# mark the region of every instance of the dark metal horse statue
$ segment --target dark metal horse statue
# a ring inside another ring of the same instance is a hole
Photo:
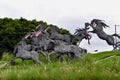
[[[39,64],[41,64],[43,63],[39,61],[39,54],[35,51],[28,51],[24,49],[21,45],[18,45],[17,48],[17,52],[15,57],[11,60],[9,64],[12,65],[15,63],[15,59],[17,58],[21,58],[23,62],[25,60],[32,59],[35,63]]]
[[[76,29],[75,33],[73,35],[78,41],[78,45],[80,45],[80,43],[83,39],[87,39],[88,40],[88,44],[90,44],[90,41],[89,41],[91,38],[91,36],[87,30],[90,28],[81,28],[83,29],[80,28],[78,29]]]
[[[31,55],[30,52],[31,54],[32,52],[32,56],[35,52],[35,56],[36,54],[37,56],[36,51],[34,51],[31,49],[35,46],[28,44],[27,43],[27,39],[23,37],[21,41],[17,43],[17,45],[15,47],[13,52],[16,56],[16,58],[21,57],[22,59],[22,57],[23,55],[25,59],[28,58],[29,55]],[[39,50],[37,52],[41,53],[45,58],[46,60],[47,58],[47,56],[43,51]],[[27,57],[27,55],[28,55],[28,56]],[[22,55],[22,56],[21,56],[21,55]]]
[[[51,53],[48,54],[48,59],[50,63],[51,61],[51,59],[50,58],[52,54],[58,54],[59,55],[58,59],[59,58],[63,55],[67,54],[71,54],[72,56],[68,58],[71,60],[78,58],[80,58],[80,53],[82,49],[80,47],[73,45],[65,45],[67,44],[60,40],[55,40],[54,43],[55,44],[54,49]]]
[[[88,27],[90,25],[93,29],[94,30],[90,32],[95,33],[96,33],[99,38],[106,41],[109,45],[112,45],[115,50],[115,48],[116,44],[113,36],[111,35],[109,35],[103,31],[103,28],[110,27],[104,23],[103,20],[95,19],[93,19],[90,24],[88,23],[86,23],[87,26],[85,27]]]
[[[32,47],[30,44],[27,44],[27,38],[26,40],[23,36],[22,40],[15,45],[13,53],[16,54],[18,52],[18,48],[17,50],[18,46],[21,46],[24,50],[31,51]]]
[[[51,39],[56,40],[61,40],[67,42],[69,45],[70,43],[70,35],[57,33],[59,32],[59,29],[56,27],[49,26],[47,29],[47,31],[49,31],[51,35],[50,36]]]

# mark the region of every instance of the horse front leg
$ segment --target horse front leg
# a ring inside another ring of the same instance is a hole
[[[32,59],[34,63],[43,65],[44,64],[40,61],[39,60],[39,59],[37,55],[33,57],[32,58]]]
[[[74,61],[78,58],[77,55],[76,57],[74,53],[70,53],[69,63],[70,62]]]
[[[51,58],[50,60],[52,54],[56,54],[55,53],[53,50],[52,52],[48,54],[48,61],[51,62]]]
[[[47,57],[46,53],[40,50],[37,52],[40,52],[47,61]]]

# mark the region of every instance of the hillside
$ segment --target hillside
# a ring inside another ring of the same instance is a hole
[[[9,66],[1,67],[0,74],[0,79],[11,80],[27,80],[25,79],[34,80],[38,79],[45,80],[79,80],[119,80],[120,78],[120,56],[116,56],[102,60],[96,63],[96,61],[101,59],[106,56],[110,56],[116,54],[120,54],[120,52],[118,51],[108,51],[104,52],[100,52],[96,54],[89,54],[89,53],[85,55],[85,57],[76,61],[71,62],[71,63],[67,61],[66,62],[60,61],[62,62],[57,62],[53,60],[52,61],[51,63],[48,63],[48,61],[44,60],[41,58],[39,59],[44,62],[44,65],[38,65],[34,64],[31,60],[26,60],[24,64],[23,65],[20,59],[18,59],[16,60],[17,64],[14,66]],[[9,61],[13,56],[9,54],[5,54],[4,56],[3,54],[2,61],[0,63],[1,65]]]

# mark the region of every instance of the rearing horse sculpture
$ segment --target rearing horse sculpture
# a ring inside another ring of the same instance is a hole
[[[94,19],[90,22],[92,23],[84,23],[87,25],[84,27],[88,27],[90,25],[93,29],[94,30],[90,32],[95,33],[96,33],[99,38],[106,41],[108,44],[113,46],[113,47],[115,51],[116,42],[115,44],[114,37],[111,35],[109,35],[103,31],[103,28],[110,27],[104,23],[103,20],[95,19]]]

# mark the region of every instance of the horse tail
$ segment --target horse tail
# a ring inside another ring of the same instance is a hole
[[[5,67],[8,63],[9,62],[2,64],[0,64],[0,68],[1,68]]]
[[[0,64],[0,68],[3,68],[8,65],[13,65],[13,60],[15,59],[10,60],[10,61],[3,64]]]
[[[120,35],[118,34],[113,34],[112,36],[118,37],[120,40]]]

